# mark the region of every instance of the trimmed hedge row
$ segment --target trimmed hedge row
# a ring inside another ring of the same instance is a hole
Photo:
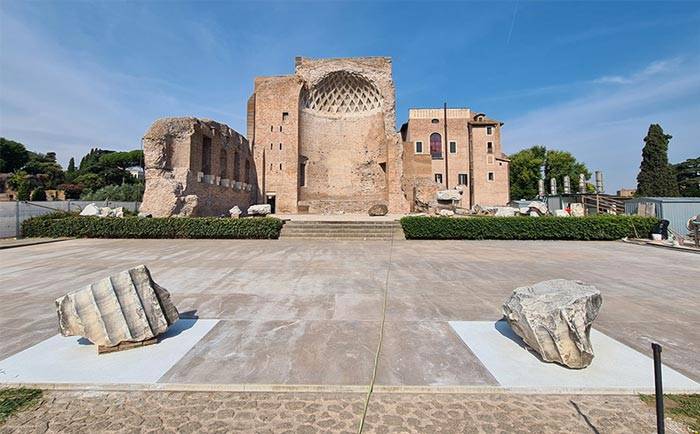
[[[185,238],[214,239],[278,239],[283,222],[276,218],[269,217],[236,219],[208,217],[188,218],[139,218],[135,217],[113,218],[88,217],[65,213],[54,213],[25,220],[22,224],[22,234],[26,237],[53,237],[108,238],[148,238],[152,239]]]
[[[550,217],[492,217],[488,216],[457,218],[418,216],[409,216],[401,218],[401,224],[407,239],[468,239],[472,240],[487,239],[514,240],[615,240],[627,237],[633,238],[649,236],[654,225],[658,223],[658,219],[651,217],[627,216]]]

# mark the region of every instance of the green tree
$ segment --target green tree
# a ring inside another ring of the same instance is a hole
[[[72,157],[71,157],[68,164],[67,171],[68,173],[72,173],[76,171],[75,162],[74,158]]]
[[[538,192],[538,181],[540,178],[540,171],[545,159],[546,153],[546,148],[542,146],[532,146],[534,147],[522,150],[510,156],[510,186],[511,198],[516,199],[531,199],[537,196]]]
[[[32,187],[30,179],[30,175],[23,171],[15,171],[12,175],[7,182],[8,186],[13,190],[17,192],[16,197],[17,200],[29,200]]]
[[[96,190],[104,186],[105,184],[104,179],[98,175],[93,173],[86,173],[78,176],[74,179],[74,183],[80,185],[83,189]]]
[[[639,173],[637,177],[637,196],[679,196],[678,186],[674,169],[668,162],[668,151],[669,141],[673,136],[665,134],[661,126],[657,124],[651,124],[647,135],[644,139],[645,144],[642,151],[642,160]]]
[[[64,179],[64,172],[61,166],[56,162],[54,153],[43,154],[39,153],[29,152],[29,160],[22,169],[31,175],[34,175],[35,179],[46,189],[52,189],[56,188],[58,184],[62,183]]]
[[[29,160],[29,153],[24,145],[20,143],[0,137],[0,173],[9,173],[21,169]]]
[[[563,177],[569,175],[571,181],[572,191],[576,191],[578,182],[579,174],[584,174],[587,180],[591,175],[585,164],[578,162],[570,152],[555,150],[548,150],[542,146],[534,146],[510,155],[510,180],[511,198],[516,199],[531,199],[536,197],[538,193],[538,182],[541,177],[541,168],[544,163],[545,169],[546,190],[549,189],[550,178],[556,178],[559,191],[563,191]]]
[[[700,197],[700,157],[693,159],[688,159],[683,162],[674,165],[674,169],[676,173],[676,177],[680,195],[686,197]]]
[[[66,199],[79,199],[81,194],[83,190],[83,186],[76,184],[69,183],[67,184],[62,184],[58,186],[58,189],[63,190]]]
[[[565,151],[548,150],[546,156],[546,161],[545,170],[547,183],[552,178],[557,178],[558,191],[563,191],[564,177],[569,175],[572,191],[578,191],[578,179],[580,174],[584,174],[585,179],[590,179],[591,173],[584,163],[578,162],[574,156],[570,153]],[[587,183],[587,189],[591,185]]]
[[[144,183],[136,183],[138,184],[111,185],[92,191],[86,191],[81,196],[81,200],[101,201],[105,200],[120,201],[141,201],[143,196],[144,188]]]
[[[34,201],[45,201],[47,200],[47,196],[44,188],[42,187],[38,187],[31,192],[31,200]]]

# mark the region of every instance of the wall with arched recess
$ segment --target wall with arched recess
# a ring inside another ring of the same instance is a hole
[[[299,188],[299,205],[312,213],[345,212],[366,212],[371,205],[379,203],[391,205],[390,195],[392,178],[390,171],[395,164],[400,164],[400,159],[389,159],[398,151],[390,148],[397,145],[394,129],[394,90],[391,78],[391,64],[387,58],[361,58],[357,59],[323,59],[319,60],[303,59],[297,66],[297,74],[306,82],[300,97],[299,148],[300,163],[304,165],[304,179]]]

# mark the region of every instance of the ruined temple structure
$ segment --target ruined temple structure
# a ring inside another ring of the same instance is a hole
[[[257,77],[247,108],[247,139],[224,124],[192,118],[167,118],[156,121],[145,135],[146,189],[142,210],[155,216],[186,215],[219,215],[236,205],[243,209],[254,203],[269,203],[275,213],[366,213],[372,205],[385,204],[390,213],[406,213],[435,202],[437,190],[458,189],[459,206],[467,208],[473,205],[504,205],[509,201],[508,178],[508,160],[501,150],[500,135],[501,123],[466,108],[411,109],[406,123],[396,132],[395,94],[391,59],[386,57],[312,59],[297,57],[294,75]]]

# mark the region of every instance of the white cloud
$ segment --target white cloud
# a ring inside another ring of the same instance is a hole
[[[612,75],[614,76],[604,76],[594,80],[594,83],[605,84],[628,84],[637,83],[656,75],[672,71],[681,66],[682,62],[682,58],[673,58],[675,59],[661,60],[652,62],[645,68],[628,76]]]
[[[505,143],[515,145],[506,147],[508,153],[537,144],[572,152],[578,159],[584,161],[591,170],[603,170],[607,179],[608,191],[613,191],[623,186],[629,187],[634,186],[641,157],[642,140],[650,123],[659,123],[673,138],[670,145],[669,157],[674,162],[693,156],[697,157],[699,152],[697,139],[700,135],[700,79],[698,59],[686,60],[672,59],[656,62],[617,81],[613,80],[591,84],[584,95],[576,97],[566,102],[542,107],[510,120],[506,120],[504,135]]]
[[[245,124],[244,116],[245,104],[241,104],[239,111],[206,107],[206,96],[163,79],[140,76],[129,73],[128,64],[118,70],[109,68],[86,59],[82,52],[64,50],[57,42],[44,37],[20,19],[2,10],[2,31],[0,65],[0,135],[25,143],[33,150],[41,152],[55,151],[64,166],[70,157],[81,158],[91,147],[98,146],[113,149],[135,149],[140,147],[140,140],[150,123],[162,116],[191,115],[215,118],[239,128]],[[201,37],[207,45],[212,41],[207,34],[201,33]],[[245,101],[245,89],[240,90],[240,100]]]

